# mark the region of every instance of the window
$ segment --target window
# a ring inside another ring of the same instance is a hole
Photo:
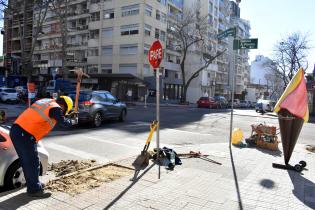
[[[160,4],[166,5],[166,0],[157,0],[157,2],[162,3]]]
[[[137,54],[138,48],[137,44],[129,44],[127,45],[120,45],[120,55],[132,55]]]
[[[160,39],[161,41],[165,41],[166,37],[166,33],[164,31],[160,31]]]
[[[150,5],[146,4],[145,7],[145,14],[148,16],[152,16],[152,7]]]
[[[155,31],[155,38],[158,39],[159,39],[159,33],[160,35],[159,30],[159,29],[156,28]]]
[[[152,27],[150,25],[146,24],[144,26],[144,32],[145,36],[151,36],[151,31]]]
[[[139,32],[139,24],[133,24],[131,25],[125,25],[121,26],[121,36],[127,35],[131,35],[138,34]]]
[[[159,10],[156,10],[156,18],[157,20],[161,20],[161,15]]]
[[[150,65],[148,64],[144,64],[143,69],[143,73],[144,75],[148,75],[151,74],[150,67]]]
[[[121,8],[122,12],[122,16],[124,17],[125,16],[138,15],[139,13],[139,4],[134,4],[136,5],[125,6]]]
[[[90,18],[91,22],[98,21],[100,20],[100,12],[94,12],[93,14],[92,12]]]
[[[162,12],[161,13],[161,22],[166,23],[166,18],[167,20],[166,15],[166,14]]]
[[[106,28],[102,29],[102,36],[106,38],[111,38],[113,34],[113,29],[111,26],[110,28]]]
[[[169,74],[167,73],[170,72],[166,69],[165,68],[165,73],[164,74],[165,78],[168,78]]]
[[[99,73],[98,72],[98,65],[96,64],[92,64],[94,65],[89,65],[88,68],[88,73],[93,74]]]
[[[150,49],[150,45],[146,44],[144,44],[144,55],[148,55],[149,49]]]
[[[119,72],[122,73],[128,73],[136,75],[137,71],[137,64],[120,64],[119,67]]]
[[[177,73],[175,73],[175,79],[179,79],[179,74]]]
[[[103,11],[104,15],[104,19],[113,19],[114,17],[114,9],[107,9],[109,10],[105,10]]]
[[[103,46],[102,49],[102,56],[109,56],[113,55],[113,46]]]
[[[166,33],[163,31],[156,28],[155,31],[155,37],[156,39],[160,39],[161,41],[165,41],[166,37]]]
[[[110,102],[114,102],[118,100],[115,98],[115,97],[108,93],[104,94],[106,95],[106,101]]]
[[[101,67],[101,73],[107,74],[111,74],[112,72],[112,64],[102,64]]]
[[[91,0],[91,4],[95,4],[100,2],[100,0]]]
[[[99,30],[97,29],[95,30],[91,30],[90,33],[90,39],[99,39]]]
[[[98,56],[99,54],[98,48],[89,48],[88,51],[88,56]]]

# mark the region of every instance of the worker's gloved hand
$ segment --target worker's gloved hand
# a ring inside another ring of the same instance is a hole
[[[74,116],[76,117],[71,118],[71,124],[73,125],[77,125],[78,123],[78,116]]]
[[[78,115],[78,112],[73,111],[75,110],[70,110],[68,114],[67,113],[67,118],[72,118]]]

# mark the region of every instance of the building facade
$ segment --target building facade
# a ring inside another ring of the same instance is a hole
[[[177,47],[177,42],[170,32],[175,23],[183,16],[183,11],[189,8],[194,4],[200,4],[200,16],[208,16],[207,39],[208,53],[213,55],[228,48],[228,43],[226,39],[218,41],[217,34],[235,25],[239,28],[238,33],[239,38],[249,37],[249,23],[239,18],[239,7],[228,0],[132,0],[125,1],[113,0],[68,0],[66,7],[61,5],[60,9],[66,12],[66,44],[63,44],[61,18],[55,10],[49,10],[41,27],[41,32],[35,43],[32,60],[35,71],[34,76],[38,82],[44,85],[52,78],[52,73],[57,69],[65,68],[57,74],[57,78],[62,77],[75,80],[74,75],[67,70],[77,67],[82,67],[92,78],[83,80],[83,87],[93,89],[105,89],[110,91],[119,98],[125,100],[128,89],[132,91],[134,100],[143,100],[146,93],[154,97],[155,91],[155,81],[154,72],[147,61],[147,57],[150,46],[156,39],[160,40],[164,49],[164,59],[161,65],[161,98],[165,100],[180,100],[183,89],[182,78],[180,66],[181,58],[181,53]],[[192,82],[187,92],[187,98],[189,102],[195,102],[198,98],[206,93],[210,96],[221,95],[229,97],[228,87],[229,68],[228,51],[218,58],[204,70]],[[5,22],[5,33],[4,52],[5,58],[10,58],[11,63],[5,63],[6,67],[19,66],[18,61],[13,63],[21,54],[21,50],[17,27],[14,21],[16,16],[6,15],[11,22]],[[241,61],[236,68],[238,72],[236,94],[241,94],[247,82],[249,68],[247,62],[248,57],[246,51],[241,51],[236,57]],[[186,63],[186,68],[193,72],[203,65],[202,54],[196,46],[189,51],[189,58]],[[37,27],[38,9],[30,5],[29,22],[27,26],[30,34],[26,46],[31,47],[31,35]],[[231,22],[230,17],[231,13],[238,16],[237,21]],[[12,0],[12,4],[18,0]],[[66,50],[63,54],[64,45]]]
[[[28,56],[31,50],[33,33],[32,35],[33,27],[33,1],[30,0],[24,1],[9,0],[8,3],[12,9],[5,9],[4,14],[3,48],[4,62],[4,66],[7,74],[20,75],[22,74],[21,69],[22,62],[26,62],[25,63],[31,62],[31,57]],[[24,59],[22,61],[22,56]]]

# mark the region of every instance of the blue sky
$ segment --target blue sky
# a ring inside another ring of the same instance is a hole
[[[315,0],[242,0],[240,4],[241,12],[241,18],[249,20],[251,25],[251,38],[258,38],[258,49],[254,50],[250,50],[250,57],[251,61],[259,54],[270,57],[272,56],[275,43],[293,32],[299,32],[309,35],[309,45],[314,49],[310,49],[308,58],[309,64],[308,72],[312,71],[315,61],[315,20],[314,16],[315,4]]]

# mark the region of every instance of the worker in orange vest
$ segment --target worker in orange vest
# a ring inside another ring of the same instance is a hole
[[[73,120],[64,116],[71,116],[70,112],[73,107],[73,102],[71,98],[67,96],[60,96],[57,100],[48,98],[40,99],[34,103],[19,116],[11,127],[10,134],[11,139],[19,158],[25,177],[27,189],[27,194],[32,197],[43,197],[41,198],[49,197],[52,193],[45,192],[43,184],[39,180],[40,166],[37,148],[37,143],[53,129],[56,124],[59,124],[65,128],[78,123],[77,117]]]

